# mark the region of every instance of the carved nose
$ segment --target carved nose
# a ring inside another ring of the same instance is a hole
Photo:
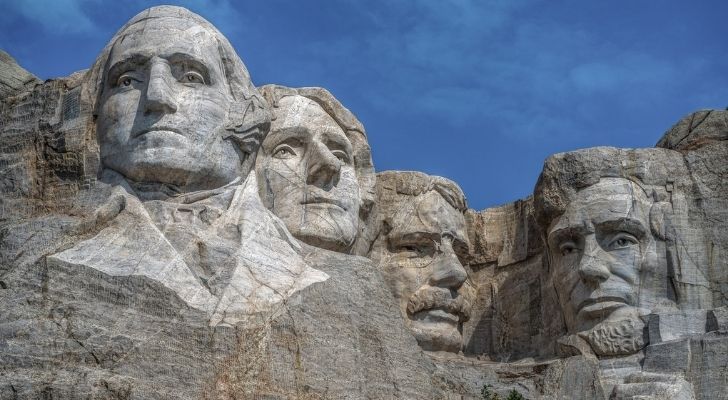
[[[606,264],[607,260],[605,258],[606,256],[592,234],[585,239],[584,250],[579,262],[578,271],[581,279],[585,282],[595,285],[607,280],[611,274]]]
[[[329,190],[337,184],[340,175],[341,161],[335,156],[331,152],[323,143],[313,143],[310,148],[308,160],[308,165],[306,182],[307,184],[316,186],[325,190]]]
[[[452,244],[452,239],[447,237],[443,237],[439,253],[433,263],[432,273],[429,279],[430,285],[456,290],[467,280],[467,273],[464,268],[453,249]]]
[[[163,62],[153,62],[150,69],[149,82],[147,87],[145,107],[145,111],[149,113],[173,113],[177,111],[177,106],[174,92],[170,85],[169,79],[172,78],[169,65]]]

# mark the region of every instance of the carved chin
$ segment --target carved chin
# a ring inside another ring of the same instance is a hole
[[[348,215],[343,213],[328,215],[330,214],[315,213],[310,210],[314,207],[309,207],[308,212],[304,215],[306,219],[299,223],[298,227],[289,225],[292,234],[300,240],[313,246],[335,251],[345,251],[350,247],[354,240],[357,231],[356,220],[352,221]]]
[[[636,353],[646,346],[648,341],[645,329],[645,325],[639,318],[629,318],[616,321],[606,321],[599,324],[590,330],[578,333],[578,335],[587,341],[590,345],[595,353],[600,356],[610,356],[627,355]]]
[[[427,324],[412,322],[410,328],[419,345],[423,350],[430,351],[443,351],[457,353],[461,350],[462,344],[462,336],[457,327],[447,324]]]

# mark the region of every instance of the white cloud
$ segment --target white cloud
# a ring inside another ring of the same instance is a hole
[[[29,20],[41,25],[48,33],[65,34],[86,34],[96,32],[101,30],[91,16],[93,10],[103,6],[103,0],[9,0],[6,6],[6,13],[16,13]],[[240,15],[228,0],[173,0],[161,4],[173,4],[188,8],[206,18],[225,34],[229,34],[238,31],[242,19]],[[138,11],[156,5],[144,0],[135,0],[113,5],[117,9],[124,9]]]
[[[88,17],[85,11],[95,1],[83,0],[38,0],[34,1],[16,0],[10,0],[6,5],[6,12],[13,11],[21,15],[28,20],[38,23],[49,33],[86,33],[96,30],[96,26],[92,20]]]

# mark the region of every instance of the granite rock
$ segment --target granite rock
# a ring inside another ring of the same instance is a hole
[[[682,119],[651,149],[591,148],[549,156],[532,196],[483,211],[468,209],[464,194],[454,181],[417,172],[388,171],[375,174],[365,129],[357,117],[324,88],[255,87],[241,59],[224,36],[206,20],[180,7],[161,6],[145,10],[120,29],[89,70],[41,83],[2,52],[0,63],[0,398],[167,399],[480,399],[484,388],[504,399],[513,389],[529,399],[618,399],[627,398],[728,399],[728,139],[727,111],[699,111]]]
[[[0,49],[0,99],[2,99],[31,89],[37,84],[41,83],[39,79],[32,74],[21,67],[17,63],[11,56]]]

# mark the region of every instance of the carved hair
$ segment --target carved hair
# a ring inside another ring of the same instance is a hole
[[[649,213],[650,229],[654,237],[665,243],[662,257],[666,271],[676,289],[679,306],[689,308],[705,308],[711,302],[710,295],[707,291],[708,283],[704,273],[694,262],[682,262],[677,255],[677,241],[681,239],[673,223],[673,205],[680,202],[679,192],[689,190],[690,181],[681,182],[680,177],[685,175],[683,156],[674,151],[663,149],[620,149],[608,147],[597,147],[552,155],[545,161],[543,169],[534,190],[534,202],[536,217],[542,236],[545,242],[551,224],[564,213],[579,191],[598,183],[602,178],[620,178],[628,180],[644,191],[645,196],[652,201]]]
[[[361,213],[366,220],[374,203],[376,177],[371,156],[371,151],[364,128],[358,119],[346,108],[326,89],[314,87],[292,88],[276,85],[266,85],[259,88],[260,92],[272,108],[278,108],[280,100],[285,97],[298,95],[310,99],[319,105],[327,114],[331,116],[342,129],[352,145],[354,166],[359,184],[362,202]]]
[[[132,31],[138,23],[146,23],[152,19],[175,19],[177,24],[197,25],[208,31],[216,39],[225,75],[233,101],[229,109],[225,137],[234,141],[247,156],[243,162],[252,165],[259,146],[267,133],[270,125],[270,115],[264,100],[252,83],[247,69],[228,40],[210,23],[200,16],[182,7],[168,6],[157,6],[142,11],[125,24],[112,38],[97,58],[93,66],[87,73],[84,96],[91,105],[95,121],[98,114],[98,108],[104,88],[105,76],[111,51],[116,43]]]
[[[667,186],[672,183],[667,176],[657,176],[644,169],[644,164],[649,163],[651,154],[644,152],[632,154],[636,151],[612,148],[599,147],[556,154],[546,160],[541,174],[534,190],[534,202],[537,221],[545,238],[551,223],[564,213],[579,191],[596,184],[603,178],[622,178],[630,181],[644,192],[645,196],[653,202],[650,218],[651,232],[661,240],[668,240],[669,232],[665,232],[665,219],[671,211],[670,204],[667,200]]]
[[[403,196],[418,196],[433,191],[439,193],[449,204],[460,212],[464,212],[467,208],[467,202],[464,194],[458,185],[454,182],[448,179],[441,177],[428,175],[420,172],[412,171],[385,171],[377,174],[377,188],[378,200],[381,205],[391,202],[397,198]]]

